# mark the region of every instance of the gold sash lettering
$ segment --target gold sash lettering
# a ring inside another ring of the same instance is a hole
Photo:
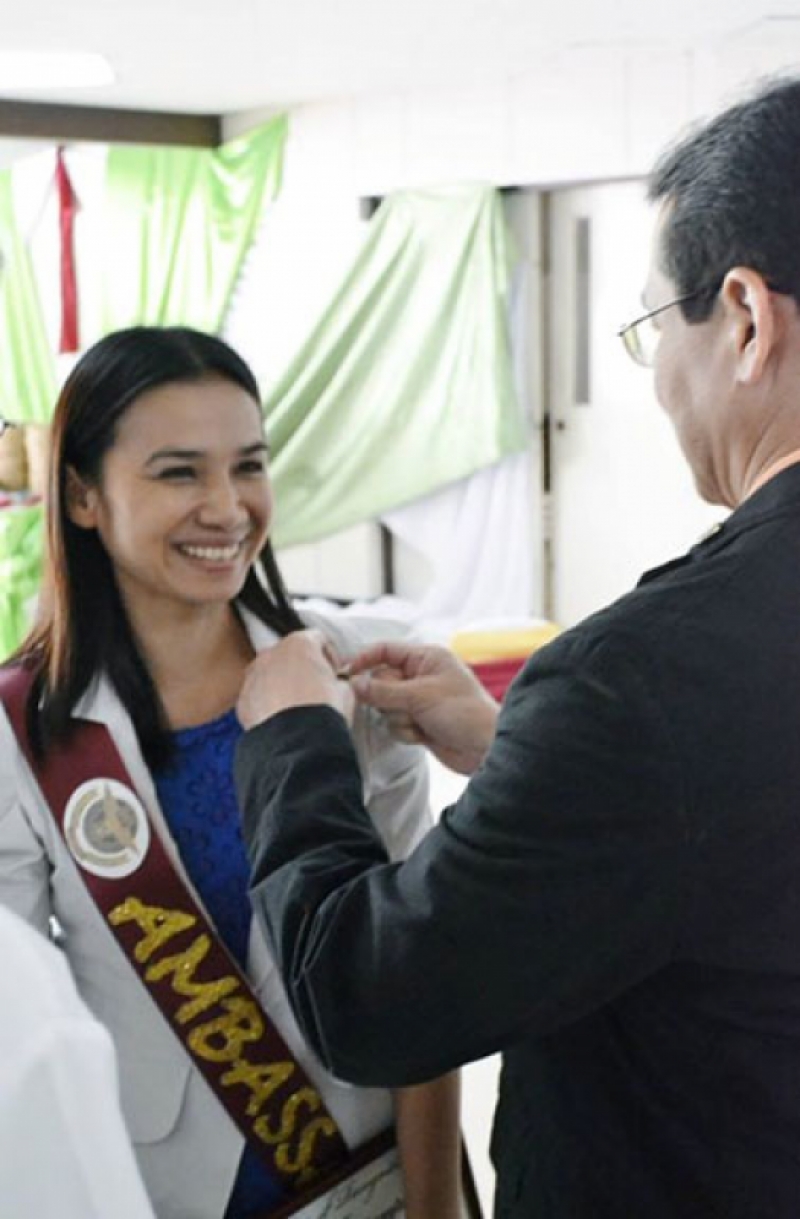
[[[338,1133],[331,1118],[317,1114],[323,1103],[315,1089],[306,1085],[294,1089],[282,1104],[277,1129],[263,1111],[275,1092],[289,1084],[297,1066],[292,1060],[253,1062],[246,1057],[247,1048],[262,1037],[266,1028],[258,1007],[243,991],[239,978],[232,973],[208,980],[199,979],[196,972],[208,955],[212,943],[205,933],[196,934],[186,948],[162,957],[161,952],[178,935],[196,928],[197,918],[182,911],[151,906],[132,896],[110,910],[108,917],[114,927],[132,923],[143,933],[132,951],[138,963],[145,965],[144,980],[151,984],[168,980],[172,993],[187,1000],[178,1007],[175,1018],[178,1024],[186,1027],[213,1009],[214,1015],[186,1030],[187,1045],[198,1058],[213,1064],[231,1064],[218,1078],[221,1088],[244,1087],[250,1092],[247,1110],[255,1137],[276,1148],[275,1159],[284,1173],[296,1174],[299,1184],[313,1179],[313,1154],[318,1141]]]
[[[239,985],[238,980],[230,974],[212,982],[195,982],[194,973],[198,965],[207,955],[210,948],[210,941],[207,935],[201,933],[186,951],[163,959],[149,966],[145,975],[147,981],[159,981],[172,974],[172,988],[176,993],[189,997],[194,997],[193,1001],[181,1005],[176,1014],[177,1022],[182,1025],[191,1021],[201,1012],[218,1003],[223,997],[232,993]]]

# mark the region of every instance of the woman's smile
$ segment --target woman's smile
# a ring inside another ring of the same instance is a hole
[[[246,546],[246,539],[224,545],[177,543],[176,548],[181,554],[190,558],[213,564],[231,564],[240,556]]]

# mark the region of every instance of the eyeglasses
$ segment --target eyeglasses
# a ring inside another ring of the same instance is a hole
[[[0,416],[0,438],[4,435],[6,431],[18,426],[17,424]]]
[[[661,331],[653,324],[652,319],[668,309],[704,295],[711,296],[717,293],[721,285],[720,281],[715,284],[697,289],[692,292],[681,295],[646,313],[622,327],[617,332],[627,353],[638,365],[649,368],[653,366]],[[764,279],[768,291],[783,295],[795,296],[795,289]]]
[[[689,293],[681,295],[649,311],[622,327],[617,332],[627,353],[635,363],[643,367],[652,367],[661,333],[653,323],[654,317],[675,306],[709,293],[712,289],[702,288]]]

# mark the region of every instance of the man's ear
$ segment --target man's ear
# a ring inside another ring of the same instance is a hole
[[[730,337],[738,364],[736,380],[745,384],[751,384],[759,380],[775,347],[779,326],[773,296],[762,276],[749,267],[733,267],[725,276],[720,292],[720,299],[724,308]]]
[[[66,473],[65,492],[66,510],[68,517],[72,523],[81,528],[91,529],[96,527],[96,516],[97,498],[96,491],[82,480],[73,467],[67,466]]]

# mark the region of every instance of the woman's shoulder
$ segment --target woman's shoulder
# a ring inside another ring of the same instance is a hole
[[[413,633],[409,624],[396,619],[367,614],[327,613],[301,607],[299,611],[301,617],[308,627],[322,631],[345,660],[365,648],[382,641],[409,638]]]
[[[0,835],[5,836],[9,822],[9,813],[22,804],[34,809],[38,806],[29,777],[29,771],[4,698],[0,702]],[[4,666],[0,671],[0,680],[4,677],[7,670]]]
[[[13,657],[0,665],[0,724],[2,728],[0,735],[0,766],[14,758],[20,747],[11,724],[21,719],[24,724],[25,708],[34,678],[34,673],[19,660]]]

